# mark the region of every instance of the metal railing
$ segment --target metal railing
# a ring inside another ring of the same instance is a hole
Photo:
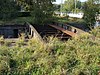
[[[31,38],[35,38],[41,41],[42,42],[44,42],[42,38],[35,28],[29,23],[27,21],[25,24],[27,29],[27,33],[29,37],[29,40]]]
[[[86,32],[80,29],[67,24],[60,23],[54,22],[53,24],[64,29],[72,32],[78,34],[79,34]]]

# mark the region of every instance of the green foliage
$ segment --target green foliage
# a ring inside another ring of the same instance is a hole
[[[26,22],[28,22],[32,23],[33,22],[33,18],[31,17],[18,17],[18,18],[11,20],[10,23],[18,23],[16,24],[20,23],[18,24],[22,23],[22,24]],[[8,21],[8,23],[9,23],[9,22]]]
[[[88,0],[84,5],[84,10],[83,8],[84,16],[84,20],[86,21],[87,25],[93,27],[95,22],[96,22],[96,18],[99,12],[100,7],[99,6],[100,4],[96,3],[96,1],[94,0]]]
[[[93,30],[89,32],[92,34],[96,37],[100,38],[100,27],[95,27],[97,28],[91,29]]]
[[[17,42],[16,42],[18,47],[20,47],[26,44],[24,42],[25,40],[25,34],[23,33],[21,33],[21,37],[20,35]]]
[[[54,11],[56,11],[60,12],[61,5],[59,4],[55,4],[53,5]]]
[[[52,2],[56,0],[27,0],[29,1],[25,0],[17,0],[18,3],[22,8],[23,6],[24,10],[33,12],[31,14],[33,18],[33,23],[38,24],[42,24],[48,21],[48,18],[49,20],[52,16],[53,12],[53,6]]]
[[[16,2],[15,2],[11,0],[0,0],[0,19],[4,20],[5,21],[16,17],[17,15],[17,7]]]
[[[65,5],[64,6],[65,10],[70,11],[72,11],[74,8],[74,0],[67,0],[66,2],[65,0]]]
[[[17,17],[18,15],[19,10],[20,12],[19,8],[21,8],[21,10],[32,12],[31,15],[32,19],[32,22],[36,24],[44,24],[46,21],[46,23],[51,20],[53,12],[54,11],[52,2],[56,0],[15,0],[17,1],[11,0],[1,0],[0,3],[0,19],[2,19],[4,21],[10,20]]]
[[[33,39],[30,39],[26,46],[22,45],[20,47],[16,46],[11,47],[5,46],[0,46],[0,75],[67,75],[98,75],[98,71],[100,71],[100,38],[99,38],[95,40],[91,40],[91,37],[89,40],[90,35],[86,34],[81,34],[83,35],[73,38],[71,39],[73,40],[69,40],[64,42],[60,41],[56,38],[51,37],[47,39],[48,43],[45,44],[38,41],[38,40],[31,38]],[[99,34],[98,30],[95,30],[98,32],[95,34]]]
[[[65,0],[65,2],[63,6],[66,11],[68,12],[72,12],[72,11],[77,13],[78,11],[77,10],[81,11],[79,10],[81,7],[81,2],[78,0]],[[75,1],[76,1],[76,2],[75,3]]]
[[[0,45],[4,44],[4,40],[3,36],[0,36]]]

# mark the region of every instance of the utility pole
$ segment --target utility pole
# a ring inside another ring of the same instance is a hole
[[[60,11],[60,16],[63,16],[62,10],[63,8],[63,0],[61,0],[61,4]]]
[[[74,0],[75,2],[75,14],[76,12],[76,0]]]

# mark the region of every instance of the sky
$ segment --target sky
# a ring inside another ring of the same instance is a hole
[[[57,1],[53,3],[60,4],[61,2],[61,0],[55,0]],[[79,0],[82,2],[88,1],[86,0]],[[63,1],[64,1],[65,0],[63,0]]]

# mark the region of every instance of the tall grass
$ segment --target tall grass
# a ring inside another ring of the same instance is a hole
[[[48,43],[44,44],[33,38],[31,39],[27,42],[27,46],[22,45],[18,46],[9,47],[6,45],[4,45],[0,46],[0,75],[98,75],[98,71],[100,71],[100,38],[99,38],[95,40],[88,39],[89,35],[81,35],[81,36],[73,38],[71,39],[73,40],[69,40],[65,42],[63,42],[61,41],[56,38],[51,37],[47,39]]]

